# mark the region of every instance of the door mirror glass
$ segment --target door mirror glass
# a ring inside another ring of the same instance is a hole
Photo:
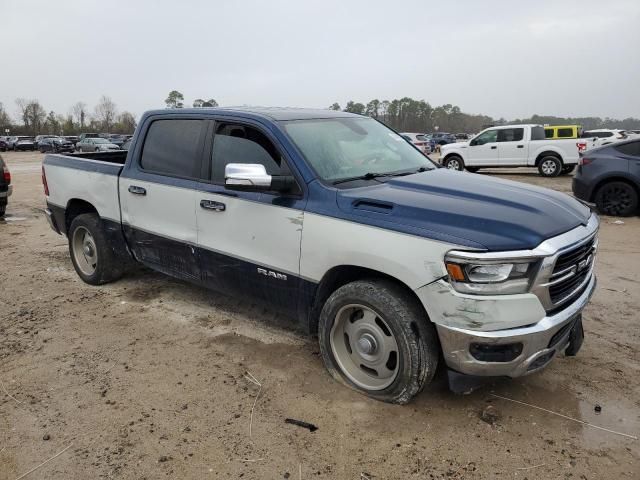
[[[268,174],[264,165],[260,164],[246,164],[230,163],[225,166],[225,186],[231,189],[253,191],[267,191],[271,189],[272,181],[272,176]]]

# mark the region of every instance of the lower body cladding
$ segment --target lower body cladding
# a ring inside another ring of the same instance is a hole
[[[521,299],[513,305],[507,295],[501,300],[493,296],[491,300],[478,299],[475,309],[469,297],[455,296],[446,282],[440,280],[415,291],[426,306],[430,304],[429,314],[437,329],[444,359],[450,371],[449,379],[453,391],[468,391],[483,383],[481,377],[519,377],[541,370],[558,354],[566,350],[567,355],[574,355],[581,346],[583,335],[581,314],[595,289],[596,279],[593,273],[584,290],[562,310],[554,314],[547,315],[535,297],[529,294],[532,308],[528,309]],[[504,320],[506,324],[514,317],[520,320],[525,316],[541,315],[536,320],[521,326],[499,329],[494,329],[497,321]],[[490,320],[489,330],[481,320],[485,316]],[[448,303],[443,301],[443,296],[453,295]],[[460,327],[465,318],[468,327]],[[434,312],[433,305],[440,305]],[[519,304],[519,312],[513,309]]]

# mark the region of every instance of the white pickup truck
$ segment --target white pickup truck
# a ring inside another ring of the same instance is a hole
[[[543,125],[525,125],[510,125],[494,127],[484,130],[467,142],[449,144],[441,147],[441,163],[447,168],[457,170],[466,170],[474,172],[484,167],[536,167],[542,176],[551,177],[572,172],[575,168],[579,159],[578,144],[581,139],[564,139],[546,140]]]
[[[71,259],[80,279],[94,286],[117,280],[134,260],[158,271],[252,302],[262,302],[297,319],[302,328],[317,336],[322,357],[332,377],[374,398],[403,404],[430,382],[440,362],[446,365],[451,389],[466,392],[486,377],[503,376],[516,377],[539,371],[560,354],[575,355],[583,340],[581,313],[595,288],[594,261],[597,244],[598,218],[585,205],[562,193],[486,176],[475,176],[440,168],[404,138],[372,118],[326,110],[282,109],[194,109],[154,110],[143,115],[129,150],[46,156],[42,165],[48,219],[55,232],[67,235]]]

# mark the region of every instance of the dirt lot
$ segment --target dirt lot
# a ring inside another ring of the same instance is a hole
[[[624,224],[614,224],[615,219],[603,218],[598,264],[599,289],[585,312],[586,341],[578,357],[556,359],[546,371],[520,380],[502,381],[462,398],[449,393],[442,378],[407,406],[394,406],[372,401],[333,382],[323,368],[315,340],[292,331],[288,320],[249,301],[229,298],[141,269],[113,284],[97,288],[82,283],[72,268],[65,239],[52,232],[44,219],[39,153],[5,153],[15,183],[6,221],[0,223],[0,477],[13,480],[60,452],[64,452],[26,477],[32,479],[146,478],[345,479],[473,478],[556,479],[640,478],[640,441],[598,429],[491,395],[495,394],[533,404],[594,425],[635,436],[640,435],[640,218],[624,219]],[[543,179],[530,170],[494,173],[504,177],[570,192],[570,177]],[[287,416],[317,424],[315,433],[283,422]],[[486,423],[479,415],[490,404],[499,413],[495,423]],[[247,370],[263,384],[261,389],[243,377]]]

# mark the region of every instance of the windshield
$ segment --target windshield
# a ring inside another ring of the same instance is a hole
[[[403,138],[382,124],[372,119],[364,118],[331,118],[333,119],[300,120],[283,122],[284,129],[317,173],[323,180],[333,182],[338,180],[361,176],[372,173],[380,174],[411,171],[422,168],[431,170],[435,168],[433,163]]]

